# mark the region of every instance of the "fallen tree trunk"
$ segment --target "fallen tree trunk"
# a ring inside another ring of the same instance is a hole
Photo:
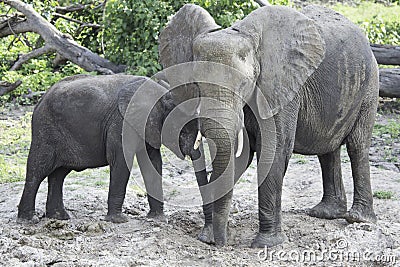
[[[0,22],[0,37],[11,35],[14,35],[25,32],[34,32],[40,35],[45,42],[44,46],[34,50],[20,57],[11,69],[14,70],[18,69],[23,63],[32,58],[47,53],[56,52],[61,56],[78,65],[87,71],[95,71],[104,74],[110,74],[122,72],[127,68],[123,65],[117,65],[104,58],[101,57],[90,50],[78,44],[72,39],[59,31],[50,23],[36,12],[30,5],[18,0],[0,0],[0,1],[14,8],[26,16],[23,18],[16,16],[8,19],[4,21]]]
[[[381,97],[385,97],[400,98],[400,68],[396,68],[398,69],[380,69],[379,74],[379,94]]]
[[[389,65],[400,65],[400,47],[398,46],[385,45],[371,44],[371,48],[378,63],[378,64]]]

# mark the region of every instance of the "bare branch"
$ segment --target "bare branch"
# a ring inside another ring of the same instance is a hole
[[[24,63],[33,58],[40,56],[44,54],[50,53],[56,51],[51,47],[46,45],[42,47],[34,50],[26,54],[20,56],[19,58],[10,69],[11,71],[18,70]]]
[[[54,26],[42,17],[33,9],[31,5],[26,4],[19,0],[0,0],[0,1],[11,6],[25,15],[27,28],[30,31],[38,33],[43,39],[46,44],[46,46],[52,49],[65,58],[81,67],[87,71],[95,71],[108,74],[122,72],[125,70],[126,66],[120,65],[116,65],[108,60],[99,56],[88,49],[78,44],[66,35],[57,30]],[[14,28],[12,28],[15,33]],[[0,33],[1,35],[1,28]]]
[[[54,16],[57,17],[62,18],[66,20],[80,24],[83,27],[100,28],[104,27],[103,26],[98,24],[87,23],[76,19],[71,18],[67,16],[61,14],[55,13]]]
[[[5,95],[5,94],[10,92],[14,90],[20,85],[22,84],[22,82],[21,80],[17,80],[15,83],[11,83],[4,81],[0,81],[0,96]]]
[[[21,17],[17,14],[14,15],[14,16],[0,22],[0,38],[5,37],[11,35],[15,35],[32,31],[32,28],[26,18]]]
[[[73,12],[81,11],[86,9],[91,6],[89,5],[79,4],[76,4],[65,7],[61,7],[61,6],[56,7],[56,12],[61,14],[65,14]]]
[[[260,5],[260,7],[266,6],[270,6],[271,4],[267,1],[269,0],[253,0]]]
[[[77,12],[91,8],[91,5],[89,4],[74,4],[66,7],[62,7],[60,6],[56,7],[56,12],[60,14],[64,14],[64,15],[68,13]],[[92,9],[97,9],[102,7],[105,5],[106,1],[104,1]]]

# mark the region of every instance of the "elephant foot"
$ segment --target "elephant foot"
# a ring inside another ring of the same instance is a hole
[[[254,239],[251,245],[252,248],[257,248],[272,247],[281,244],[286,241],[287,241],[287,239],[286,235],[281,232],[273,234],[271,233],[258,233],[256,237]]]
[[[111,222],[114,223],[125,223],[129,221],[128,217],[122,214],[123,213],[118,213],[116,214],[107,214],[105,217],[105,221]]]
[[[168,223],[167,217],[165,215],[163,211],[149,211],[148,215],[147,213],[147,218],[148,218],[155,221],[164,223]]]
[[[326,219],[332,219],[343,218],[347,211],[347,208],[346,201],[341,200],[337,199],[328,199],[330,200],[323,199],[320,203],[315,206],[308,211],[308,215],[314,217]]]
[[[213,229],[212,223],[208,223],[210,224],[205,224],[201,232],[199,233],[198,238],[201,241],[208,244],[211,244],[215,242],[214,240]]]
[[[46,211],[46,217],[48,218],[60,220],[69,220],[70,218],[69,214],[67,213],[65,209],[62,209],[58,210]]]
[[[354,222],[361,223],[375,223],[377,222],[377,218],[374,212],[372,207],[359,204],[356,204],[352,206],[352,207],[345,215],[344,217],[348,223],[356,223]]]
[[[22,224],[31,225],[39,223],[40,221],[39,217],[37,215],[33,215],[28,218],[18,215],[16,222],[19,224]]]

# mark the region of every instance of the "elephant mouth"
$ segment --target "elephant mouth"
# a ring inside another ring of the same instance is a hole
[[[237,136],[237,147],[235,155],[236,158],[240,157],[243,151],[243,143],[244,145],[243,136],[243,128],[241,128]],[[203,135],[202,134],[199,130],[195,141],[193,147],[194,150],[197,150],[201,144]]]

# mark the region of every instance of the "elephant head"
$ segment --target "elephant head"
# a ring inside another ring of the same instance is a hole
[[[139,137],[151,146],[157,149],[163,144],[171,150],[176,155],[183,160],[185,156],[189,156],[193,159],[200,158],[200,152],[193,149],[193,144],[196,139],[197,127],[197,121],[194,117],[183,112],[179,109],[174,108],[177,107],[172,100],[171,93],[168,89],[168,84],[161,85],[150,79],[144,77],[133,82],[127,84],[119,90],[118,99],[118,106],[120,114],[124,117],[126,123],[124,127],[132,127]],[[128,134],[129,130],[123,132]],[[126,140],[128,143],[132,140]]]
[[[160,61],[164,69],[185,62],[213,63],[210,67],[201,68],[201,74],[195,72],[194,76],[210,76],[210,82],[198,82],[177,90],[173,96],[177,102],[200,96],[198,106],[192,105],[199,110],[200,122],[200,133],[215,144],[215,156],[213,163],[212,181],[224,174],[225,180],[223,184],[233,186],[234,158],[235,148],[240,151],[243,122],[243,108],[246,103],[255,103],[253,109],[260,120],[266,119],[280,112],[293,98],[308,78],[318,67],[324,58],[325,44],[314,21],[290,8],[278,6],[270,6],[259,8],[228,28],[221,30],[207,11],[196,5],[187,4],[177,12],[160,35],[159,40]],[[229,208],[230,198],[228,193],[214,204],[213,224],[221,228],[226,227],[226,218]],[[218,230],[214,228],[216,243],[226,240],[223,236],[218,237]],[[214,80],[219,76],[227,86],[222,86]],[[227,68],[214,67],[221,65]],[[219,217],[223,226],[219,225]],[[169,82],[174,83],[168,76]]]

